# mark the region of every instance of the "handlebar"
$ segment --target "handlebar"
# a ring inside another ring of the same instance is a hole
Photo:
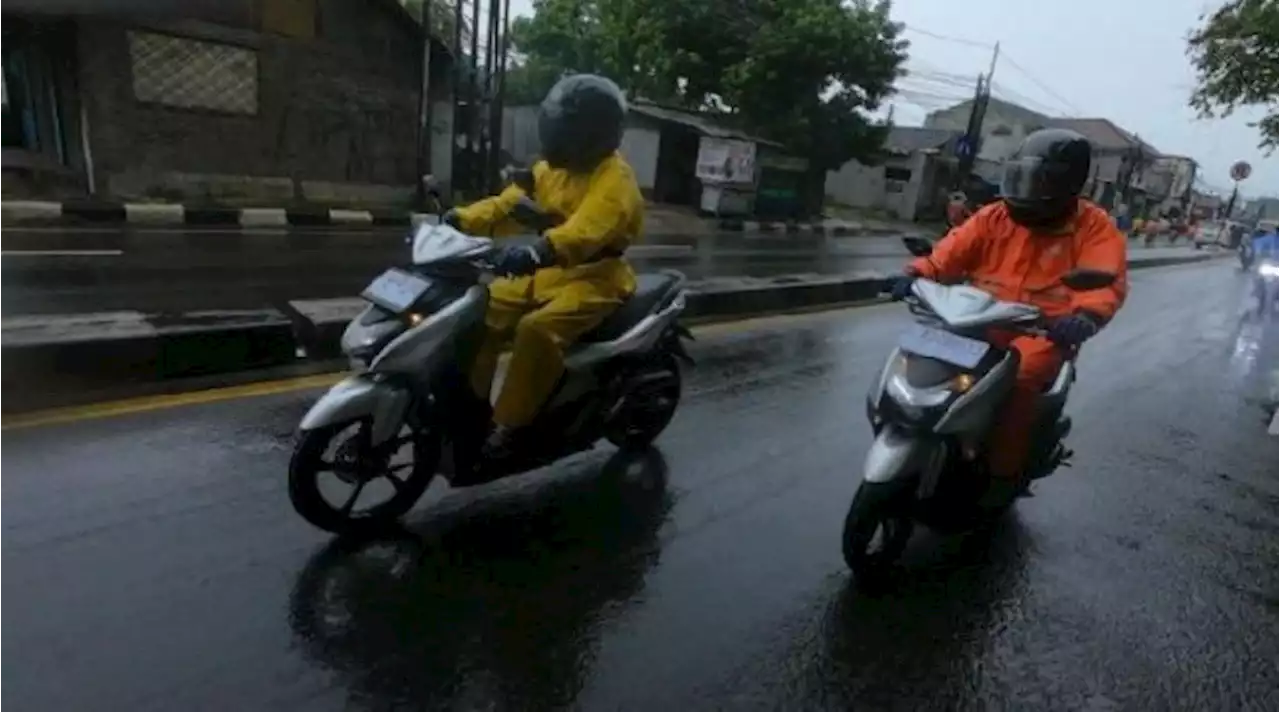
[[[1010,322],[989,327],[993,329],[1041,338],[1049,338],[1048,319],[1042,315],[1034,318],[1019,322]],[[935,312],[928,308],[921,299],[913,295],[909,295],[902,300],[914,315],[938,318]],[[1066,359],[1074,359],[1078,354],[1078,347],[1066,347],[1055,344],[1062,352]]]
[[[1016,332],[1034,336],[1048,336],[1048,320],[1043,315],[1035,318],[1022,321],[1010,322],[992,327],[1003,330]],[[936,313],[931,309],[918,297],[914,295],[908,295],[902,299],[913,315],[937,318]]]

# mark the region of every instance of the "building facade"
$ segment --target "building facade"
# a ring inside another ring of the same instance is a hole
[[[911,127],[892,127],[886,140],[884,162],[870,167],[852,159],[836,171],[828,172],[824,191],[827,198],[843,205],[863,209],[880,210],[898,219],[910,221],[938,217],[944,209],[947,191],[957,169],[954,151],[963,130]]]
[[[225,6],[216,21],[188,16],[178,8],[133,19],[93,16],[57,17],[4,6],[4,68],[6,89],[4,170],[6,195],[62,193],[142,199],[239,204],[275,204],[304,201],[337,204],[393,203],[412,198],[419,180],[418,146],[424,40],[419,24],[394,0],[254,0]],[[439,43],[431,43],[432,130],[430,173],[448,176],[450,152],[449,55]]]

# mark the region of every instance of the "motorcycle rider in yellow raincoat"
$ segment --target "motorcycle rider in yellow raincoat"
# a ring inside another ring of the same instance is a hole
[[[543,158],[532,167],[532,180],[515,181],[500,194],[445,214],[444,220],[465,232],[498,236],[537,231],[540,238],[532,245],[503,246],[494,254],[494,272],[505,277],[491,282],[486,320],[487,332],[472,367],[471,384],[478,396],[488,400],[499,356],[509,340],[513,351],[503,387],[493,407],[494,428],[485,446],[486,459],[502,458],[510,452],[512,435],[533,421],[563,373],[565,349],[598,325],[636,290],[635,274],[622,254],[641,235],[644,201],[631,167],[619,153],[626,110],[625,98],[616,83],[597,75],[573,75],[562,78],[549,92],[539,108],[538,125]]]

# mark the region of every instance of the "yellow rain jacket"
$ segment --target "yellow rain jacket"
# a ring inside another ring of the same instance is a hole
[[[641,236],[644,202],[631,166],[616,152],[600,163],[592,174],[576,174],[550,167],[541,160],[533,166],[534,194],[530,196],[543,210],[565,217],[565,223],[544,233],[554,248],[559,266],[541,270],[534,276],[495,280],[489,287],[492,295],[519,300],[529,294],[530,279],[533,283],[532,299],[536,302],[547,302],[568,282],[587,281],[618,297],[628,296],[635,290],[635,274],[628,263],[618,258],[595,259],[607,251],[621,253]],[[507,216],[525,192],[514,183],[497,196],[474,203],[457,211],[464,232],[474,234],[489,234],[498,237],[529,232]]]
[[[541,209],[566,217],[562,224],[544,233],[554,249],[558,265],[540,270],[533,276],[493,280],[489,288],[489,305],[486,317],[487,334],[474,360],[471,376],[472,386],[478,396],[488,399],[499,355],[509,338],[512,342],[512,355],[501,394],[494,405],[493,420],[501,426],[518,427],[531,423],[562,374],[565,349],[616,310],[636,289],[635,273],[621,255],[641,234],[644,202],[632,170],[616,151],[588,174],[576,174],[538,162],[534,167],[534,193],[531,197]],[[525,191],[514,184],[499,195],[462,208],[457,214],[463,230],[473,234],[511,235],[529,232],[509,217]]]

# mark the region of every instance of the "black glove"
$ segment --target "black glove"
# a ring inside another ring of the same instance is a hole
[[[563,223],[564,218],[552,212],[545,211],[530,198],[526,196],[520,198],[512,210],[511,217],[523,226],[539,234]]]
[[[889,294],[892,301],[901,301],[911,294],[911,289],[917,277],[905,274],[888,278],[885,283],[883,291]]]
[[[533,274],[539,269],[553,265],[555,261],[554,251],[549,241],[543,238],[532,244],[509,246],[502,246],[496,249],[491,258],[494,274],[505,277],[513,277]]]
[[[1090,338],[1097,334],[1101,327],[1100,320],[1089,314],[1081,312],[1053,321],[1048,328],[1048,338],[1060,346],[1069,348],[1078,347]]]
[[[462,230],[461,220],[456,209],[451,208],[444,213],[440,218],[440,224],[449,226],[460,231]]]

